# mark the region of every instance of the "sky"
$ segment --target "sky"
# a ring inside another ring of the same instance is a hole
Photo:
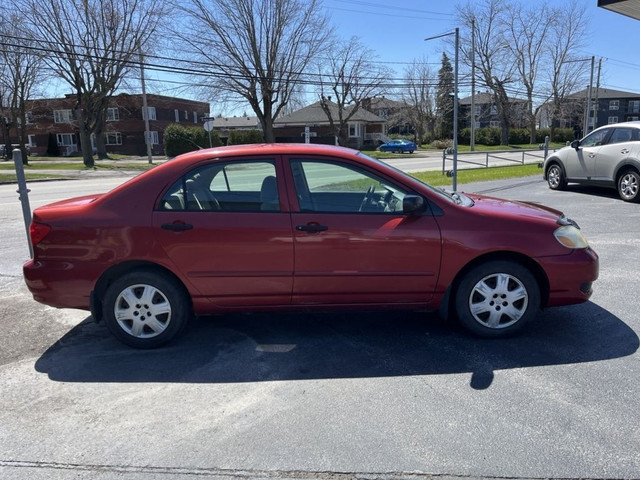
[[[404,0],[393,5],[389,0],[323,0],[323,7],[340,37],[347,39],[353,36],[359,37],[363,45],[376,53],[376,60],[394,69],[396,78],[402,78],[404,70],[409,63],[424,56],[435,72],[440,68],[442,53],[446,46],[443,40],[423,41],[428,37],[452,31],[456,26],[456,0]],[[640,21],[597,7],[597,0],[576,0],[586,7],[586,15],[589,20],[585,45],[579,52],[579,57],[584,58],[596,57],[596,71],[599,58],[603,58],[600,87],[631,92],[640,94],[640,51],[636,39],[640,37]],[[147,92],[165,95],[190,97],[185,91],[180,91],[173,83],[153,72],[148,72]],[[252,114],[248,106],[217,106],[212,104],[212,114],[235,115]],[[519,0],[526,6],[541,5],[540,0]],[[469,89],[460,88],[460,99],[470,95]],[[550,4],[558,6],[571,0],[553,0]]]

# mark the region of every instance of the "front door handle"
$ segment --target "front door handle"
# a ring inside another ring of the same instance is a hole
[[[165,224],[161,225],[161,228],[166,230],[175,231],[184,231],[188,230],[193,229],[193,225],[179,222],[181,223],[176,222],[176,223]]]
[[[309,232],[314,233],[328,230],[328,226],[316,224],[311,224],[307,225],[298,225],[296,226],[296,230],[305,232]]]
[[[595,158],[596,156],[595,154],[591,153],[587,155],[589,156],[587,157],[591,158]]]
[[[621,154],[628,154],[629,152],[629,150],[625,148],[626,149],[621,150]]]

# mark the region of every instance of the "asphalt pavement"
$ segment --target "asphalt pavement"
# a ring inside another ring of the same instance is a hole
[[[460,190],[548,204],[575,218],[601,259],[601,271],[590,303],[545,310],[519,337],[497,341],[475,339],[431,314],[389,312],[231,315],[194,320],[180,341],[156,351],[135,351],[118,343],[84,311],[54,309],[37,304],[29,296],[21,276],[21,264],[29,256],[14,184],[0,186],[0,346],[0,479],[355,479],[640,478],[640,306],[638,264],[640,257],[640,205],[621,202],[614,191],[573,186],[566,192],[551,192],[539,176],[512,180],[460,185]],[[85,180],[30,183],[32,206],[70,196],[106,190],[127,178],[90,177]]]

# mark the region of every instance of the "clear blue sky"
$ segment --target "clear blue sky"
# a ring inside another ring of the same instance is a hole
[[[444,45],[438,40],[425,42],[424,38],[449,31],[456,27],[455,0],[404,0],[400,3],[387,0],[324,0],[324,4],[340,36],[347,38],[354,35],[360,37],[365,45],[377,52],[379,61],[387,63],[401,74],[405,67],[404,63],[426,55],[436,72],[439,66]],[[596,56],[596,71],[598,58],[602,57],[601,87],[640,93],[640,51],[637,40],[640,36],[640,21],[597,7],[597,0],[579,0],[585,7],[589,20],[587,46],[580,51],[582,57]],[[540,5],[540,0],[522,0],[523,4]],[[567,0],[555,0],[551,4],[556,7]]]

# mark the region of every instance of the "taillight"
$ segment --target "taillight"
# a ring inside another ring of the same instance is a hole
[[[42,241],[51,230],[52,229],[49,225],[35,221],[32,221],[30,228],[30,234],[32,246],[35,246]]]

